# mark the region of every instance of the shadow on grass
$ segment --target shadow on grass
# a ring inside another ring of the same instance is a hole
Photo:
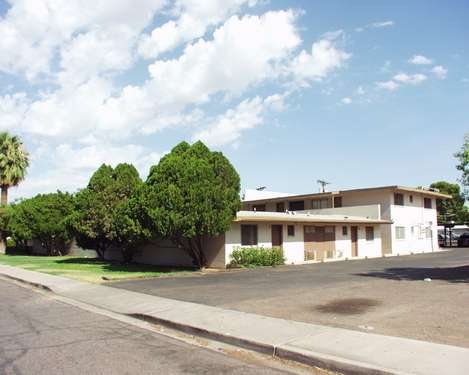
[[[104,260],[97,258],[68,258],[54,261],[58,264],[77,265],[97,265],[101,266],[103,270],[114,272],[151,272],[166,273],[181,272],[185,271],[189,272],[197,270],[195,268],[185,267],[164,266],[150,265],[134,263],[127,263],[127,264],[117,261]]]
[[[453,283],[469,283],[469,265],[462,266],[459,266],[443,268],[439,267],[431,268],[389,268],[382,271],[370,272],[357,274],[358,276],[373,277],[394,280],[406,280],[411,281],[424,280],[425,278],[429,278],[433,280],[441,280]]]

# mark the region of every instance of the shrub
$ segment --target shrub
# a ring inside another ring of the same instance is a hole
[[[12,248],[16,246],[16,243],[13,238],[9,237],[6,240],[6,247],[8,248]]]
[[[231,255],[232,259],[231,264],[233,265],[246,266],[268,266],[283,265],[285,261],[282,249],[276,247],[272,248],[254,247],[242,247],[234,250]]]

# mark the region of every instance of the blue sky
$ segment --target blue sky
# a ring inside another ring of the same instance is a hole
[[[0,129],[21,135],[33,160],[26,181],[11,193],[14,198],[58,189],[73,191],[86,185],[91,173],[103,162],[114,164],[125,161],[134,163],[145,179],[149,167],[181,140],[193,141],[201,139],[214,149],[224,151],[240,173],[243,189],[264,185],[271,190],[302,193],[317,190],[316,179],[332,181],[331,190],[392,184],[426,186],[437,179],[456,181],[458,176],[453,155],[461,146],[464,133],[469,131],[469,35],[467,21],[469,6],[466,1],[266,1],[244,0],[207,1],[183,0],[172,2],[162,0],[122,1],[95,1],[84,10],[78,1],[23,0],[0,3]]]

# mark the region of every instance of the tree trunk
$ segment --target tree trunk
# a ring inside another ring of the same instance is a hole
[[[8,203],[8,186],[4,185],[2,185],[1,188],[1,204],[2,206],[6,206]]]

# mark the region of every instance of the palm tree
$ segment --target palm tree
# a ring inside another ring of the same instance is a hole
[[[0,132],[0,177],[1,199],[1,205],[6,205],[8,202],[8,189],[13,186],[16,186],[25,179],[26,170],[29,165],[29,154],[24,150],[23,145],[19,137],[13,136],[6,132]]]

